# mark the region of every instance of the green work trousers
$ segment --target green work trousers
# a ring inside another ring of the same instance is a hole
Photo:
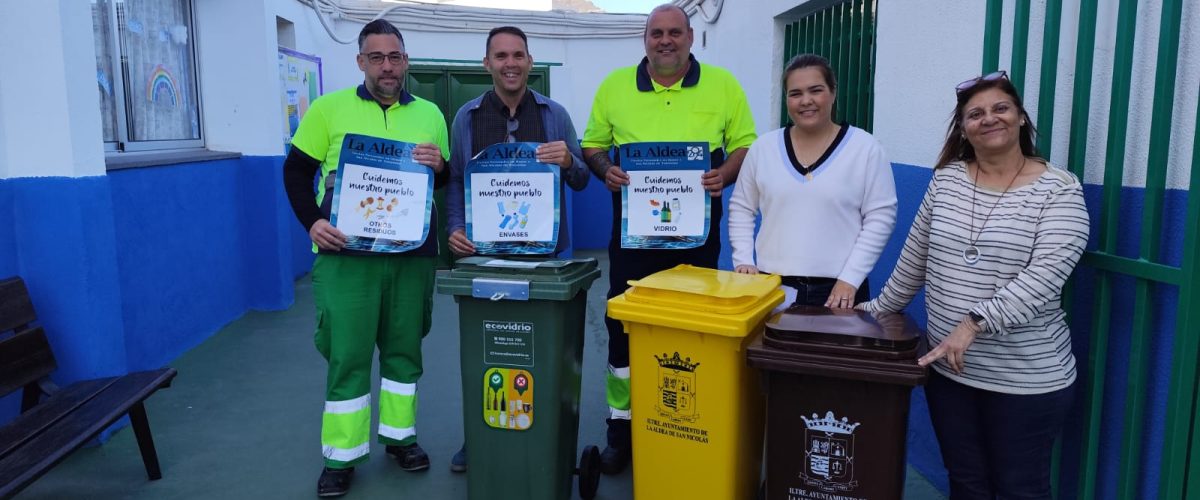
[[[368,458],[372,404],[370,395],[373,354],[378,347],[381,379],[378,440],[386,445],[407,445],[416,441],[415,419],[417,404],[416,384],[422,373],[421,340],[430,330],[435,258],[402,255],[352,256],[320,254],[313,265],[312,278],[317,314],[316,347],[328,363],[326,397],[321,436],[323,456],[327,467],[346,469]]]

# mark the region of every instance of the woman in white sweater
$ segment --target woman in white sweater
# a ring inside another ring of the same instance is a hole
[[[1081,184],[1073,175],[1040,159],[1034,146],[1036,134],[1016,90],[1002,71],[963,82],[957,88],[957,104],[934,174],[894,270],[877,299],[858,307],[871,312],[902,310],[922,287],[926,290],[929,352],[918,361],[933,368],[925,389],[931,418],[948,472],[951,498],[1011,498],[1050,499],[1050,453],[1071,405],[1076,372],[1069,331],[1060,302],[1062,288],[1085,248],[1089,225]]]
[[[783,79],[788,114],[792,124],[761,136],[749,149],[730,202],[728,229],[736,272],[752,274],[762,272],[782,275],[784,285],[795,290],[795,303],[847,309],[868,298],[866,280],[894,228],[897,204],[892,170],[879,143],[868,133],[856,127],[832,122],[832,112],[836,97],[836,81],[825,57],[805,53],[792,59],[786,67]],[[755,237],[756,215],[762,214],[761,227]]]

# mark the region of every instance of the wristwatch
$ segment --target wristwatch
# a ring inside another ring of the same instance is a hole
[[[974,323],[978,331],[982,331],[985,326],[985,317],[973,311],[967,313],[970,321]]]

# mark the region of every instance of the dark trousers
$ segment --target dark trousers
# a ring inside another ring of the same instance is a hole
[[[1051,499],[1050,475],[1053,441],[1062,428],[1074,396],[1074,385],[1050,393],[1031,395],[1015,395],[977,389],[958,383],[932,370],[925,389],[933,426],[949,476],[951,500],[996,499]]]
[[[651,274],[683,264],[716,269],[720,254],[720,221],[724,212],[719,198],[712,200],[709,232],[706,242],[698,247],[687,249],[625,249],[620,246],[621,203],[619,193],[613,193],[612,202],[615,217],[608,250],[609,258],[609,290],[606,298],[612,299],[628,290],[628,281],[641,279]],[[605,316],[605,323],[609,336],[609,366],[620,368],[629,367],[628,338],[620,321]]]
[[[836,282],[836,278],[811,278],[805,277],[782,276],[782,285],[793,288],[797,291],[795,301],[791,305],[824,306]],[[869,281],[866,279],[857,287],[853,304],[870,301],[869,286]]]
[[[683,264],[688,264],[699,267],[716,268],[720,250],[719,237],[711,234],[705,245],[687,250],[667,250],[625,249],[619,248],[619,240],[616,248],[610,247],[609,291],[607,295],[609,299],[622,294],[629,288],[628,281],[641,279],[651,274]],[[608,361],[611,366],[620,368],[629,366],[628,338],[620,321],[605,316],[605,322],[609,336]]]

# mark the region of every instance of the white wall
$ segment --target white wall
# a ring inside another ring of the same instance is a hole
[[[921,137],[935,120],[943,133],[948,113],[954,107],[952,85],[979,73],[983,52],[984,3],[943,0],[903,2],[880,2],[880,43],[876,81],[876,132],[896,162],[927,165],[933,162],[943,137]],[[1088,112],[1088,125],[1085,182],[1103,184],[1105,159],[1108,154],[1108,132],[1117,23],[1117,2],[1100,2],[1093,59],[1090,110],[1072,110],[1075,79],[1076,40],[1079,30],[1079,1],[1063,1],[1055,90],[1055,113],[1050,160],[1061,165],[1067,164],[1071,114]],[[1141,1],[1136,20],[1133,66],[1116,69],[1131,76],[1125,153],[1123,186],[1145,187],[1150,140],[1154,85],[1157,77],[1158,32],[1162,1]],[[1190,176],[1200,73],[1200,32],[1193,27],[1200,24],[1200,12],[1194,2],[1183,2],[1182,37],[1177,69],[1168,174],[1168,188],[1187,189]],[[1037,121],[1046,1],[1034,1],[1031,6],[1024,96],[1027,110]],[[1002,20],[1000,70],[1012,69],[1012,38],[1015,1],[1005,1]],[[914,54],[930,54],[930,47],[936,48],[933,56],[914,59]],[[929,94],[941,90],[941,103]]]
[[[879,1],[876,66],[874,134],[883,143],[894,163],[929,166],[936,160],[955,101],[954,85],[981,73],[986,2],[965,2],[954,0],[911,0],[903,2]],[[782,27],[803,13],[831,2],[827,1],[742,0],[735,8],[726,8],[715,26],[693,17],[697,40],[694,51],[701,60],[729,68],[744,86],[760,133],[778,126],[780,97],[778,86],[783,44]],[[1145,182],[1161,5],[1161,0],[1140,2],[1133,66],[1119,70],[1132,74],[1124,185],[1142,187]],[[1168,188],[1186,189],[1189,183],[1200,74],[1200,4],[1185,1],[1169,160]],[[1093,74],[1085,180],[1090,183],[1102,183],[1106,151],[1108,114],[1111,98],[1113,45],[1116,34],[1117,2],[1102,2],[1099,11]],[[1074,74],[1078,9],[1078,0],[1066,0],[1063,6],[1056,89],[1051,161],[1066,165]],[[1045,0],[1034,0],[1031,7],[1024,96],[1027,108],[1036,121],[1040,74]],[[1010,69],[1014,0],[1004,2],[999,68]],[[707,30],[709,47],[702,49],[700,39]]]
[[[946,124],[946,118],[954,106],[953,86],[966,78],[978,74],[982,48],[982,32],[967,29],[947,43],[946,19],[954,19],[953,25],[983,26],[983,3],[940,0],[913,0],[904,2],[879,1],[879,11],[874,130],[894,162],[928,166],[935,159]],[[800,1],[790,0],[743,0],[725,7],[715,26],[696,16],[692,20],[696,38],[693,50],[701,60],[727,68],[737,77],[746,92],[758,131],[762,133],[779,127],[782,95],[779,83],[782,73],[784,26],[813,11],[832,3],[827,0]],[[707,47],[701,46],[706,31]]]
[[[931,165],[936,157],[949,115],[954,105],[953,87],[959,82],[979,73],[982,50],[982,31],[964,27],[983,25],[983,3],[942,0],[912,0],[904,2],[879,1],[876,67],[874,130],[894,162],[916,165]],[[777,128],[779,123],[782,93],[779,83],[782,71],[784,26],[815,10],[828,5],[830,1],[743,0],[734,8],[725,8],[715,26],[697,17],[692,19],[696,40],[693,50],[701,60],[728,68],[738,78],[746,92],[759,134]],[[707,48],[700,46],[707,31]],[[964,26],[956,33],[953,26]]]
[[[982,32],[978,30],[953,30],[954,26],[983,26],[983,2],[962,2],[943,0],[913,0],[902,2],[879,1],[875,87],[874,133],[884,145],[893,162],[928,166],[935,160],[946,125],[946,118],[954,106],[954,85],[966,78],[978,74],[982,49]],[[759,133],[778,128],[782,93],[779,83],[782,71],[784,27],[810,12],[828,5],[829,1],[744,0],[735,8],[726,8],[715,26],[694,17],[693,24],[698,40],[694,51],[708,62],[726,67],[736,75],[746,91]],[[701,31],[708,31],[708,49],[699,48]]]
[[[1118,9],[1118,2],[1101,2],[1098,11],[1090,97],[1085,182],[1102,184],[1108,150],[1108,129],[1114,71],[1131,76],[1127,126],[1125,136],[1124,174],[1123,186],[1144,187],[1149,153],[1154,88],[1156,79],[1158,36],[1162,5],[1160,0],[1139,1],[1136,21],[1133,61],[1131,67],[1113,68]],[[1168,157],[1168,189],[1187,189],[1190,178],[1192,150],[1195,130],[1197,91],[1200,86],[1200,11],[1194,2],[1183,2],[1183,12],[1171,131],[1172,140]],[[1060,165],[1067,165],[1069,133],[1072,116],[1071,99],[1074,89],[1079,4],[1078,0],[1066,0],[1063,5],[1055,98],[1055,111],[1051,160]],[[1037,118],[1038,99],[1045,4],[1044,0],[1032,2],[1030,16],[1031,20],[1024,97],[1031,115]],[[999,68],[1011,68],[1011,42],[1014,2],[1007,1],[1004,10]]]
[[[81,69],[94,67],[90,4],[65,0],[14,3],[0,22],[0,177],[103,175],[104,167],[98,97],[92,78],[78,78]],[[283,154],[278,132],[282,118],[276,60],[275,15],[295,22],[296,49],[323,57],[326,91],[358,84],[362,77],[354,62],[356,47],[333,42],[310,9],[294,0],[204,0],[196,2],[196,29],[206,142],[209,148],[265,155]],[[932,165],[941,144],[955,84],[980,72],[985,4],[950,0],[912,0],[905,2],[880,2],[876,77],[875,132],[896,163]],[[759,133],[775,128],[779,120],[779,77],[782,55],[782,27],[803,12],[830,1],[742,0],[725,8],[716,24],[693,18],[696,40],[693,50],[700,60],[728,68],[744,86]],[[636,63],[644,54],[640,37],[617,39],[554,39],[534,37],[529,46],[537,61],[563,63],[551,69],[551,95],[566,106],[582,134],[596,86],[612,69]],[[1161,0],[1147,0],[1140,5],[1133,67],[1116,69],[1133,75],[1124,184],[1143,186],[1147,158]],[[1200,71],[1200,5],[1185,1],[1169,161],[1168,188],[1186,189],[1190,178]],[[1102,180],[1113,69],[1111,63],[1116,26],[1116,4],[1103,2],[1099,16],[1092,85],[1085,181],[1096,184]],[[1051,160],[1062,165],[1066,162],[1079,0],[1067,0],[1063,6]],[[401,22],[413,58],[480,60],[485,35],[407,31]],[[1032,7],[1025,99],[1036,120],[1045,1],[1034,1]],[[1013,0],[1005,2],[1000,68],[1010,68]],[[339,21],[334,24],[341,37],[353,39],[361,25]],[[520,14],[514,14],[513,24],[520,25]]]
[[[530,37],[529,49],[536,62],[562,63],[550,69],[551,97],[565,106],[572,117],[578,133],[582,134],[590,111],[593,95],[601,80],[614,68],[636,64],[645,55],[640,37],[616,39],[557,39]],[[269,0],[271,13],[295,23],[296,50],[322,57],[325,92],[360,84],[363,77],[355,62],[356,44],[338,44],[327,33],[311,9],[293,0]],[[441,33],[410,30],[402,23],[395,23],[403,34],[410,59],[449,59],[479,61],[483,58],[486,33]],[[334,21],[333,28],[338,37],[348,40],[356,37],[362,25],[354,22]],[[510,24],[521,27],[520,16],[515,14]]]
[[[90,3],[67,0],[32,2],[7,2],[4,15],[0,17],[0,153],[0,178],[51,176],[81,177],[105,174],[98,90],[95,81],[95,60]]]
[[[693,16],[692,23],[695,39],[692,49],[698,60],[726,68],[737,78],[746,93],[757,130],[760,134],[779,127],[781,92],[779,88],[783,53],[783,24],[777,17],[804,2],[777,0],[743,0],[727,2],[715,24],[708,23],[700,16]],[[707,36],[707,47],[703,42]]]
[[[955,86],[963,80],[979,75],[982,63],[984,12],[985,2],[961,2],[950,0],[913,0],[904,2],[879,1],[876,61],[874,115],[874,135],[881,141],[893,162],[913,165],[930,166],[935,162],[944,138],[949,117],[955,106]]]
[[[231,151],[251,155],[283,155],[283,145],[279,132],[283,120],[279,83],[275,16],[262,1],[228,0],[196,0],[196,31],[199,74],[206,148],[214,150]]]

